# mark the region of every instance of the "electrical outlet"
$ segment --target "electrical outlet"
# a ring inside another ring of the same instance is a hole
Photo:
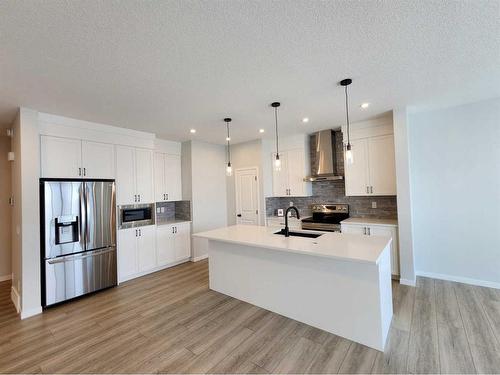
[[[165,207],[161,207],[161,213],[164,213],[165,211]]]
[[[156,208],[156,212],[158,215],[161,211],[160,212],[160,207],[158,207]]]
[[[290,208],[292,206],[294,206],[294,202],[292,201],[290,201],[289,204]]]
[[[377,207],[377,202],[375,201],[374,200],[371,204],[372,209],[376,209]]]

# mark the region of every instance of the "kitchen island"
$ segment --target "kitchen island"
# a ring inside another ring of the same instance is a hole
[[[383,352],[392,317],[392,299],[389,237],[372,237],[350,234],[315,232],[321,234],[318,238],[286,237],[274,233],[277,229],[259,226],[234,225],[193,235],[208,240],[210,288],[216,291],[368,346]],[[315,233],[308,231],[299,231],[305,233]]]

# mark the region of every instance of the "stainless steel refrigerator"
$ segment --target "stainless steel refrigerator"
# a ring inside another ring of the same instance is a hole
[[[115,184],[112,180],[66,180],[40,179],[41,221],[42,299],[42,305],[45,307],[111,286],[117,285],[116,222]]]

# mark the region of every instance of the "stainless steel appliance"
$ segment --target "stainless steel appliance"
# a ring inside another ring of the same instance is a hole
[[[349,208],[348,204],[338,204],[332,203],[330,204],[315,204],[311,206],[313,216],[308,218],[302,219],[302,229],[337,232],[341,232],[341,227],[340,222],[348,218],[349,216]]]
[[[123,205],[119,207],[119,229],[123,229],[155,224],[154,204],[135,204],[133,205]]]
[[[338,180],[342,180],[343,176],[337,171],[337,162],[342,160],[337,160],[337,141],[340,149],[340,145],[342,133],[331,130],[324,130],[315,133],[310,136],[311,158],[311,175],[304,178],[305,181],[315,181]]]
[[[117,284],[116,223],[115,182],[110,180],[64,180],[40,179],[41,220],[42,296],[42,305],[45,307]]]

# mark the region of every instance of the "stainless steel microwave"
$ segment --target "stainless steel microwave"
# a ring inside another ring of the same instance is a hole
[[[154,204],[135,204],[133,205],[124,205],[119,207],[119,229],[123,229],[142,226],[151,225],[155,224]]]

